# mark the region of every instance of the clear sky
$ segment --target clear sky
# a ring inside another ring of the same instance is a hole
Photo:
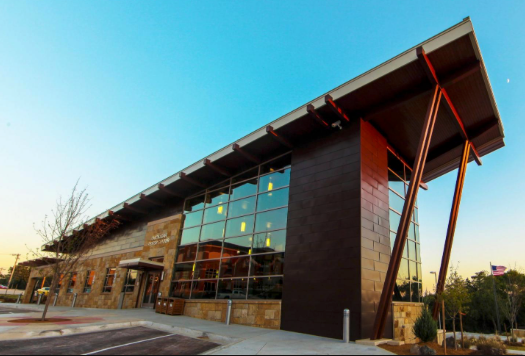
[[[66,195],[79,176],[93,197],[90,213],[96,215],[301,105],[470,16],[473,22],[506,130],[507,147],[485,158],[483,167],[469,166],[452,261],[459,264],[464,277],[489,267],[489,263],[524,266],[525,195],[523,185],[525,155],[523,115],[525,111],[525,72],[522,65],[525,58],[525,1],[347,1],[86,1],[0,1],[0,180],[1,186],[0,223],[0,267],[6,268],[15,261],[8,253],[27,254],[26,244],[33,247],[41,244],[32,227],[49,212],[59,194]],[[454,172],[431,183],[429,191],[420,195],[422,248],[426,288],[434,288],[430,271],[439,269],[455,180]]]

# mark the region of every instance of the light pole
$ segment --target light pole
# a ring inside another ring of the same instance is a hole
[[[437,286],[438,282],[437,278],[437,273],[435,272],[430,272],[431,275],[432,273],[435,277],[435,289],[436,299],[436,303],[438,302],[437,297]],[[442,315],[438,315],[439,321],[439,328],[442,329],[441,316]]]

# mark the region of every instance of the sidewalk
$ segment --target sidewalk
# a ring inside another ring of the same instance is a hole
[[[49,317],[57,317],[71,320],[48,325],[10,324],[8,320],[37,317],[43,306],[27,305],[0,304],[0,307],[25,310],[34,310],[36,313],[9,315],[0,315],[0,340],[8,340],[57,336],[129,327],[142,326],[148,327],[195,338],[206,338],[224,346],[206,353],[212,355],[295,355],[299,354],[316,355],[391,355],[386,351],[380,348],[357,345],[353,343],[345,344],[337,340],[283,331],[278,331],[235,325],[228,326],[219,323],[179,316],[170,316],[155,314],[153,310],[141,309],[119,310],[86,309],[80,308],[55,307],[50,308]]]

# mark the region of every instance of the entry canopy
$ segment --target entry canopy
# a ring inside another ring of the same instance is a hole
[[[89,224],[97,219],[104,219],[118,216],[135,220],[167,204],[171,204],[215,185],[233,174],[239,173],[276,156],[290,151],[296,146],[336,132],[340,126],[336,124],[340,120],[342,129],[361,120],[374,126],[387,140],[391,150],[411,167],[414,163],[429,102],[435,87],[439,86],[443,94],[421,183],[427,183],[459,167],[465,141],[469,141],[472,147],[470,161],[481,163],[481,158],[504,146],[504,131],[492,89],[471,20],[467,18],[458,24],[302,106],[143,191],[94,218]]]
[[[139,258],[135,259],[125,260],[120,261],[118,268],[122,268],[134,270],[163,270],[165,266],[161,263],[151,261]]]

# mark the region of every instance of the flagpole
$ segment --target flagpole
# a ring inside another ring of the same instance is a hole
[[[495,277],[493,273],[493,266],[491,262],[490,264],[491,268],[490,269],[493,281],[493,287],[495,303],[496,308],[497,320],[498,333],[501,334],[501,328],[500,321],[499,308],[497,300],[497,293],[496,288]]]

